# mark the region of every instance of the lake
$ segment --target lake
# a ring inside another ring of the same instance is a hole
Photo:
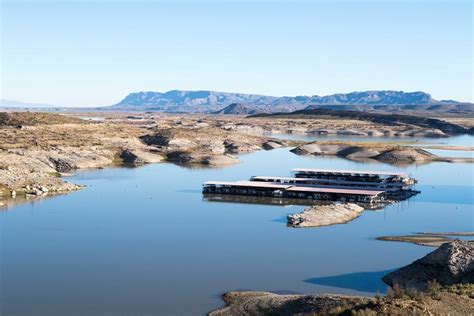
[[[146,315],[200,315],[223,305],[220,295],[226,291],[247,289],[291,293],[344,293],[372,295],[387,290],[380,278],[390,271],[410,263],[434,249],[405,243],[376,241],[377,236],[407,234],[418,232],[472,231],[474,224],[474,172],[471,164],[434,163],[403,168],[380,163],[359,163],[337,158],[316,158],[293,155],[287,148],[258,152],[240,156],[241,164],[219,169],[195,169],[164,163],[135,168],[112,168],[77,172],[69,181],[86,185],[85,189],[69,194],[18,205],[0,212],[1,243],[1,312],[5,314],[66,315]],[[303,210],[304,206],[292,205],[288,206],[208,202],[201,195],[201,183],[208,180],[240,180],[255,175],[290,175],[290,169],[298,167],[373,170],[408,170],[419,182],[416,187],[422,193],[406,201],[388,206],[382,210],[364,212],[362,216],[346,224],[318,228],[298,229],[286,227],[285,215]]]

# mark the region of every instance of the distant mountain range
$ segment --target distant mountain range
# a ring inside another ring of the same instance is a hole
[[[26,102],[22,102],[10,100],[1,99],[0,102],[0,107],[3,108],[46,108],[57,107],[49,104],[36,103]]]
[[[166,92],[139,92],[130,94],[117,104],[112,107],[116,109],[131,110],[152,110],[168,112],[197,112],[227,114],[251,114],[269,112],[288,112],[305,108],[312,109],[320,108],[327,109],[362,110],[383,110],[388,111],[405,110],[409,111],[416,110],[451,111],[456,112],[473,111],[473,104],[449,100],[435,100],[429,94],[422,92],[409,92],[386,90],[375,91],[353,92],[345,94],[336,94],[325,96],[290,96],[280,97],[249,94],[208,91],[193,91],[174,90]]]
[[[0,108],[38,108],[74,111],[106,110],[127,111],[157,111],[175,113],[203,113],[248,115],[264,113],[289,112],[305,109],[321,109],[399,113],[404,111],[408,114],[418,112],[417,115],[436,113],[463,115],[474,115],[474,104],[449,100],[435,100],[428,94],[424,92],[408,92],[388,90],[381,90],[333,94],[325,96],[288,96],[280,97],[251,94],[220,92],[204,90],[197,91],[173,90],[166,92],[140,92],[128,94],[122,101],[114,105],[102,107],[65,108],[51,105],[4,100],[0,100]]]

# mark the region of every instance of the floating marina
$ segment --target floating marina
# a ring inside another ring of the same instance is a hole
[[[333,201],[363,203],[367,204],[382,203],[390,199],[405,199],[420,192],[410,188],[417,182],[406,173],[402,173],[375,171],[371,172],[366,171],[313,169],[293,169],[294,177],[253,176],[249,181],[237,181],[233,182],[219,181],[208,181],[203,184],[203,194],[231,195],[299,199],[306,199],[322,201]]]

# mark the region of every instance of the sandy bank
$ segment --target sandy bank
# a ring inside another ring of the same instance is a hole
[[[434,247],[438,247],[445,243],[450,242],[454,240],[453,236],[474,236],[474,232],[454,232],[428,233],[424,232],[422,233],[417,233],[412,235],[396,236],[387,236],[377,237],[376,240],[387,241],[404,242],[413,243],[418,245]]]

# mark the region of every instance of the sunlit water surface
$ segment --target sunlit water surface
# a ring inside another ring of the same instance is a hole
[[[270,151],[263,151],[241,156],[242,163],[222,169],[189,169],[166,163],[150,165],[138,168],[114,168],[78,172],[70,181],[87,185],[85,189],[74,193],[16,206],[0,213],[1,245],[1,314],[68,315],[187,315],[203,314],[222,305],[220,294],[231,290],[246,289],[293,293],[331,292],[336,293],[371,294],[387,290],[380,278],[389,271],[407,264],[431,251],[431,248],[404,243],[376,241],[376,236],[407,234],[415,232],[472,231],[474,224],[473,169],[471,164],[431,163],[406,169],[420,181],[416,188],[423,192],[414,198],[378,211],[366,211],[362,216],[347,224],[311,229],[286,228],[285,215],[303,210],[304,206],[279,206],[231,203],[206,202],[201,195],[201,182],[208,180],[230,180],[245,179],[255,175],[288,175],[291,168],[301,167],[376,170],[406,170],[381,163],[358,163],[336,158],[317,158],[297,156],[284,149]]]

